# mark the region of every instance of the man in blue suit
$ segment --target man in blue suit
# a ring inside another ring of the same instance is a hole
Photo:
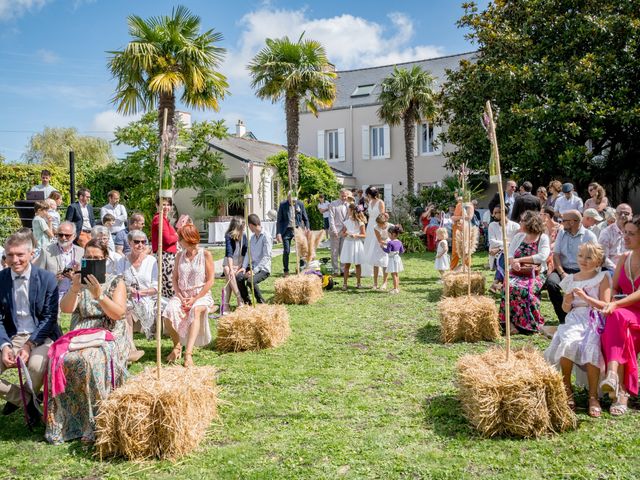
[[[51,344],[62,335],[58,322],[58,288],[55,275],[32,264],[33,248],[31,234],[15,233],[5,241],[5,251],[8,267],[0,272],[0,375],[7,369],[16,368],[18,358],[26,365],[31,378],[34,394],[41,389],[48,362],[47,352]],[[21,404],[21,388],[0,377],[0,397],[7,401],[2,411],[2,415],[7,415],[18,409]],[[27,407],[30,428],[40,422],[38,411],[31,398]]]
[[[284,276],[287,276],[289,272],[289,258],[291,241],[295,235],[295,228],[299,228],[310,229],[309,219],[305,208],[303,202],[293,197],[293,193],[289,190],[287,199],[280,204],[277,215],[277,232],[276,240],[283,243],[283,264]]]
[[[92,205],[90,203],[91,195],[89,190],[85,188],[80,188],[77,193],[78,201],[70,204],[67,209],[66,213],[65,220],[74,223],[76,227],[76,236],[75,243],[82,247],[91,239],[91,230],[96,224]]]

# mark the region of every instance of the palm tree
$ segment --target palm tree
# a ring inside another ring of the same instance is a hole
[[[415,175],[414,153],[415,131],[415,124],[425,119],[433,119],[436,111],[433,89],[433,77],[418,66],[414,66],[411,70],[395,67],[393,73],[382,81],[382,90],[379,96],[381,105],[378,111],[378,116],[389,125],[394,126],[403,123],[405,144],[405,155],[407,167],[407,187],[410,194],[414,193]]]
[[[271,99],[274,104],[284,98],[287,132],[287,144],[289,171],[289,188],[296,192],[299,178],[298,142],[299,138],[299,117],[301,105],[303,101],[307,109],[317,116],[318,108],[331,106],[335,99],[336,89],[333,80],[336,76],[333,66],[328,60],[324,47],[317,41],[306,39],[301,35],[297,42],[293,42],[287,37],[279,39],[266,39],[266,45],[252,60],[248,66],[252,79],[251,87],[256,89],[256,95],[262,99]]]
[[[224,57],[225,49],[215,45],[222,40],[222,35],[211,30],[200,33],[200,18],[181,5],[173,9],[171,16],[152,17],[146,20],[134,15],[128,16],[129,33],[132,39],[123,50],[109,52],[112,56],[108,62],[109,70],[118,82],[113,101],[119,113],[130,114],[159,107],[158,118],[159,129],[161,133],[164,108],[168,110],[168,131],[174,133],[176,92],[182,88],[181,100],[186,106],[198,109],[219,109],[219,99],[224,99],[228,85],[226,77],[217,71]]]

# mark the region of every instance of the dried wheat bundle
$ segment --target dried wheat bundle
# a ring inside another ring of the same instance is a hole
[[[290,275],[286,277],[277,279],[274,285],[275,293],[274,302],[284,304],[314,304],[323,297],[322,280],[320,276],[313,274],[303,273],[296,275]]]
[[[488,341],[494,341],[500,337],[500,327],[498,321],[498,313],[495,302],[492,298],[482,296],[472,295],[471,296],[447,297],[440,301],[438,305],[441,327],[441,338],[444,343],[451,343],[459,341],[469,342]]]
[[[457,252],[460,258],[469,258],[475,253],[478,247],[479,239],[479,228],[475,226],[471,226],[470,222],[463,222],[463,227],[456,231],[456,241],[455,243]]]
[[[462,356],[457,365],[457,383],[459,391],[459,398],[465,415],[473,427],[484,437],[511,436],[525,438],[539,438],[545,435],[559,433],[576,427],[576,417],[567,404],[567,398],[560,373],[546,362],[540,352],[532,348],[525,348],[511,352],[510,361],[505,361],[505,350],[501,348],[494,348],[482,354]]]
[[[296,228],[295,233],[296,249],[300,259],[304,259],[307,264],[314,260],[317,248],[325,237],[325,232],[322,230],[313,231],[309,230],[306,231],[301,228]]]
[[[258,304],[254,307],[249,305],[238,308],[232,313],[221,317],[218,321],[216,348],[222,352],[233,352],[251,350],[258,350],[276,347],[282,345],[290,335],[289,316],[285,307],[281,305]]]
[[[470,274],[466,272],[448,272],[443,275],[443,297],[455,297],[468,294],[468,289],[469,277],[471,281],[471,294],[484,295],[485,289],[485,279],[484,275],[478,272],[471,272]]]
[[[218,390],[215,383],[215,368],[211,366],[194,367],[187,369],[180,366],[162,368],[159,381],[155,369],[149,368],[112,392],[108,398],[102,402],[96,420],[96,453],[100,458],[121,456],[130,460],[159,459],[175,460],[189,453],[198,447],[211,423],[217,416]]]

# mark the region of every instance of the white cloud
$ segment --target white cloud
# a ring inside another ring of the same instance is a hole
[[[0,20],[7,20],[19,17],[28,12],[40,9],[51,0],[0,0]]]
[[[49,64],[54,64],[60,62],[60,57],[52,51],[44,49],[41,49],[36,52],[36,56],[44,63]]]
[[[133,121],[135,121],[141,118],[143,114],[138,114],[126,116],[121,114],[114,110],[110,109],[101,112],[95,115],[92,121],[90,130],[97,133],[101,133],[110,132],[111,135],[107,134],[112,138],[113,137],[112,132],[118,127],[123,127]]]
[[[279,38],[286,34],[294,41],[304,32],[306,37],[319,41],[325,46],[330,61],[335,64],[338,70],[382,65],[441,56],[444,52],[443,47],[432,45],[410,45],[415,33],[413,20],[406,15],[398,12],[389,14],[389,24],[385,25],[368,20],[362,17],[346,14],[328,18],[310,19],[304,9],[294,10],[274,9],[267,6],[246,14],[238,24],[243,30],[236,48],[231,49],[223,70],[234,82],[235,89],[246,90],[248,83],[248,73],[246,66],[254,55],[264,46],[266,38]],[[238,86],[237,80],[243,81]]]

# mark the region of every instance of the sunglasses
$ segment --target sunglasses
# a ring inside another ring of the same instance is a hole
[[[145,240],[133,240],[133,242],[135,245],[139,245],[141,244],[146,245],[147,243],[147,241]]]
[[[58,233],[57,236],[59,238],[70,238],[74,235],[71,233],[71,234]]]

